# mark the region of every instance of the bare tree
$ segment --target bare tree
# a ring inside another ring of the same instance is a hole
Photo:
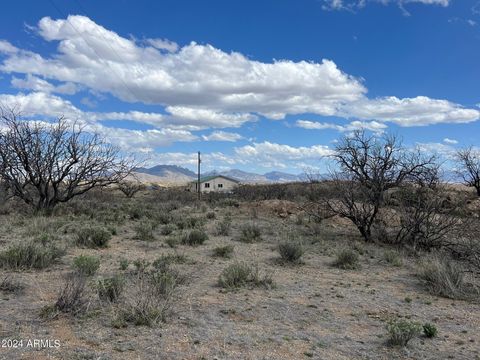
[[[109,144],[97,134],[88,134],[84,129],[74,125],[70,126],[62,116],[54,123],[35,122],[23,120],[17,112],[13,110],[0,109],[0,124],[2,128],[0,132],[0,178],[8,189],[10,197],[16,197],[38,210],[51,210],[59,203],[65,202],[94,188],[103,187],[120,182],[131,172],[134,166],[133,161],[121,157],[119,149]]]
[[[380,209],[383,205],[386,192],[390,189],[397,187],[407,181],[417,181],[431,177],[423,174],[435,172],[431,169],[436,166],[434,157],[424,157],[417,151],[408,151],[402,147],[401,141],[392,135],[386,135],[379,137],[372,135],[367,135],[365,131],[356,131],[349,136],[344,136],[336,147],[333,157],[338,167],[333,176],[333,181],[337,190],[337,199],[327,200],[327,204],[332,211],[351,220],[358,229],[366,241],[372,241],[372,228]]]
[[[457,174],[461,177],[466,185],[475,188],[478,196],[480,196],[480,151],[476,151],[471,147],[457,151],[456,156],[459,166],[457,170]]]
[[[142,190],[145,187],[139,181],[135,179],[136,180],[124,180],[118,183],[118,189],[128,198],[132,198],[136,195],[135,194]]]

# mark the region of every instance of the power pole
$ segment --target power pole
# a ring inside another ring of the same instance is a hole
[[[197,185],[198,199],[200,200],[201,195],[200,182],[200,166],[201,162],[200,151],[198,153],[198,176]]]

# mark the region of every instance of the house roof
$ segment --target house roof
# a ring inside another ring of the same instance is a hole
[[[213,175],[211,176],[207,176],[200,179],[200,180],[201,183],[205,182],[210,181],[216,178],[223,178],[230,181],[237,183],[239,183],[239,181],[235,179],[222,175]]]

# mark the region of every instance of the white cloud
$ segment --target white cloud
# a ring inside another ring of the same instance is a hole
[[[383,123],[375,121],[365,122],[356,120],[349,123],[345,125],[340,125],[333,123],[325,123],[306,120],[296,120],[296,126],[307,129],[317,129],[315,130],[332,129],[341,132],[351,131],[363,129],[368,130],[379,133],[384,131],[388,126]]]
[[[202,139],[206,141],[218,141],[231,142],[235,142],[243,138],[240,134],[228,132],[220,131],[215,131],[211,133],[212,134],[202,136]]]
[[[239,53],[226,53],[210,45],[200,45],[193,42],[174,53],[165,53],[151,47],[143,47],[132,40],[123,38],[83,16],[69,16],[67,20],[53,20],[48,17],[41,19],[38,26],[40,35],[47,41],[59,41],[58,52],[49,59],[37,54],[22,52],[10,53],[0,67],[1,71],[13,73],[30,73],[47,78],[78,83],[101,92],[109,92],[125,101],[211,110],[219,112],[253,112],[280,119],[287,114],[311,112],[331,116],[341,102],[358,100],[366,91],[360,80],[344,73],[330,60],[315,62],[281,60],[268,63],[251,60]]]
[[[458,141],[454,139],[446,138],[444,138],[443,141],[444,143],[452,145],[457,144],[458,144]]]
[[[423,96],[419,96],[414,98],[408,98],[386,97],[374,99],[365,99],[347,104],[340,110],[340,114],[346,117],[354,117],[366,120],[376,120],[392,122],[404,127],[417,126],[421,126],[442,123],[466,123],[478,120],[480,117],[480,111],[473,109],[467,109],[457,104],[444,100],[431,99]]]
[[[445,7],[449,6],[450,0],[323,0],[324,4],[323,8],[326,10],[352,10],[359,9],[365,7],[369,3],[379,3],[385,5],[392,4],[390,3],[396,4],[401,7],[406,4],[411,3],[417,3],[427,5],[437,5]]]
[[[179,48],[178,44],[174,42],[167,39],[163,39],[157,38],[155,39],[146,39],[145,42],[150,45],[160,50],[165,50],[169,52],[176,52]]]
[[[40,78],[31,74],[27,74],[27,76],[23,79],[13,77],[11,81],[12,86],[19,89],[24,89],[47,93],[57,93],[62,94],[71,95],[75,94],[78,90],[78,86],[71,82],[67,82],[56,86],[47,81]]]
[[[43,81],[50,79],[86,87],[95,94],[110,93],[124,101],[161,105],[165,107],[167,114],[148,114],[114,113],[122,118],[134,115],[134,122],[139,118],[148,118],[149,123],[155,126],[166,125],[192,131],[209,128],[241,127],[245,122],[257,120],[257,113],[272,119],[282,119],[285,115],[311,113],[321,115],[395,122],[403,126],[425,125],[445,122],[462,123],[477,120],[480,116],[479,110],[467,109],[446,100],[431,99],[424,96],[403,99],[394,97],[371,99],[366,98],[367,90],[360,79],[342,72],[331,59],[314,62],[281,60],[269,63],[252,60],[237,52],[227,53],[210,45],[200,45],[193,42],[171,53],[143,45],[145,41],[137,42],[133,39],[126,39],[83,16],[70,16],[65,20],[53,20],[47,16],[39,21],[38,30],[45,40],[59,42],[58,51],[50,57],[45,58],[38,54],[18,49],[6,41],[0,41],[0,50],[7,55],[0,67],[0,71],[27,74],[27,80],[14,80],[17,85],[43,91],[70,91],[60,85],[52,90]],[[432,1],[424,2],[448,6],[448,1]],[[346,4],[337,0],[336,5]]]
[[[280,168],[286,168],[288,163],[290,166],[297,167],[297,162],[311,160],[318,161],[325,157],[333,154],[333,150],[324,145],[314,145],[310,147],[298,147],[282,144],[273,143],[266,141],[265,142],[234,148],[238,163],[248,163],[261,164],[265,167]]]

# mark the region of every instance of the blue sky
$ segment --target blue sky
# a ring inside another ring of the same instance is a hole
[[[51,0],[19,1],[4,3],[0,18],[0,105],[19,107],[26,118],[47,119],[62,115],[100,133],[113,143],[148,160],[148,164],[174,164],[194,168],[196,151],[202,151],[206,169],[236,168],[261,172],[276,170],[298,173],[308,168],[325,168],[323,158],[331,153],[337,139],[361,127],[378,134],[392,132],[400,135],[406,144],[448,156],[458,147],[470,145],[479,146],[480,120],[480,2],[475,0],[284,0],[200,1],[196,0],[136,1]]]

